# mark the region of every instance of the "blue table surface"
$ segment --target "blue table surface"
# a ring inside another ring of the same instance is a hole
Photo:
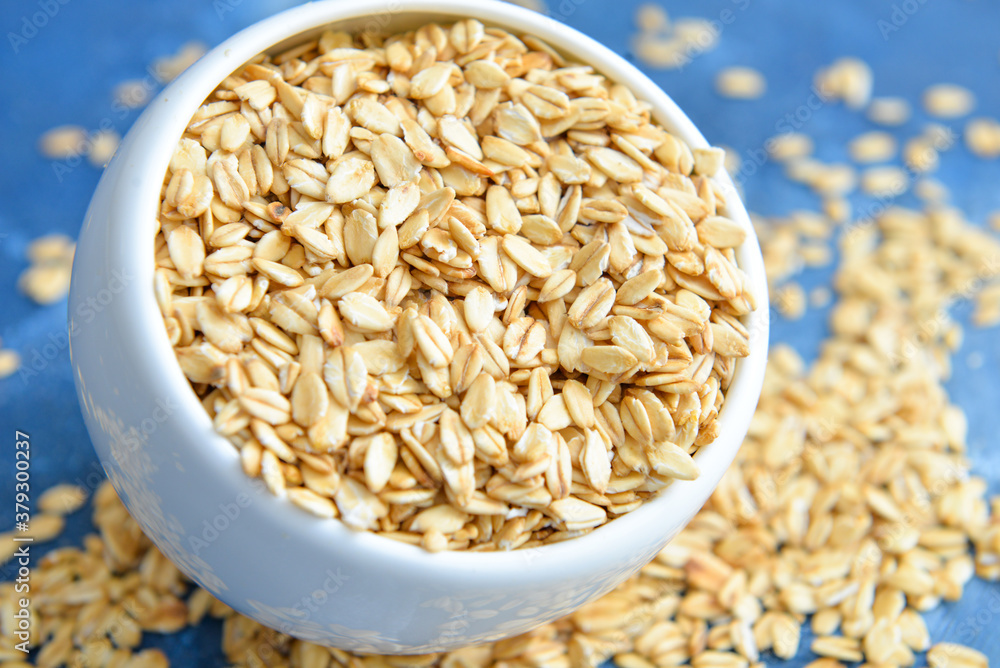
[[[113,89],[120,81],[149,77],[149,64],[194,39],[211,47],[247,25],[296,3],[287,0],[182,0],[167,2],[112,0],[17,0],[5,3],[0,22],[0,146],[5,154],[0,162],[0,335],[4,347],[17,350],[32,373],[0,380],[0,410],[5,444],[0,445],[0,530],[8,529],[13,482],[13,431],[30,432],[33,446],[32,476],[37,490],[65,480],[91,486],[100,472],[78,408],[65,340],[66,302],[42,307],[15,290],[17,277],[26,266],[25,247],[36,236],[59,232],[75,237],[101,171],[87,164],[48,161],[36,150],[39,135],[58,124],[78,124],[91,130],[110,125],[123,134],[140,112],[113,106]],[[931,83],[954,82],[971,88],[978,98],[976,115],[1000,116],[1000,5],[990,0],[927,0],[808,2],[773,0],[673,0],[665,5],[672,17],[697,16],[719,22],[721,45],[699,56],[679,73],[640,66],[680,104],[713,143],[730,146],[750,161],[768,138],[783,130],[782,120],[800,113],[802,129],[815,138],[819,159],[847,162],[846,143],[852,136],[875,127],[861,115],[835,103],[802,113],[809,104],[814,71],[841,56],[859,56],[875,70],[875,95],[899,95],[914,102],[915,116],[895,133],[902,139],[917,134],[929,119],[919,107],[920,94]],[[970,452],[978,474],[990,480],[992,494],[1000,492],[1000,455],[995,445],[1000,422],[1000,343],[996,329],[969,329],[954,359],[955,373],[947,389],[970,418]],[[960,603],[943,605],[927,616],[933,639],[964,642],[1000,661],[1000,584],[973,581]],[[953,203],[979,224],[1000,207],[1000,161],[980,161],[961,144],[944,155],[937,177],[953,191]],[[636,62],[630,48],[638,0],[549,0],[550,13]],[[785,178],[779,165],[766,163],[744,180],[748,208],[765,216],[818,207],[816,196]],[[211,622],[173,636],[147,635],[147,644],[163,648],[177,666],[225,666],[219,647],[219,625]],[[769,82],[766,97],[755,101],[725,100],[713,90],[713,77],[723,67],[746,64],[762,71]],[[812,309],[798,322],[772,318],[772,342],[787,342],[811,359],[825,333],[827,309]],[[88,508],[76,513],[55,546],[76,544],[90,528]],[[808,270],[799,280],[807,289],[830,282],[830,269]],[[784,664],[768,654],[763,658],[771,665],[803,666],[811,660],[805,641],[797,658]],[[965,322],[970,305],[958,304],[955,316]],[[943,122],[960,134],[965,120]],[[899,204],[916,205],[912,195],[902,196]]]

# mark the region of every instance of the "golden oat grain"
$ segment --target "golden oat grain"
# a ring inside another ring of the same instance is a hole
[[[928,665],[932,668],[988,668],[989,664],[988,658],[980,652],[971,648],[955,643],[942,642],[931,647],[927,654]]]
[[[906,171],[902,168],[891,166],[869,167],[861,173],[860,184],[862,190],[868,194],[878,197],[897,197],[909,189],[910,179]]]
[[[64,159],[79,156],[85,152],[87,144],[87,133],[83,128],[75,125],[65,125],[51,129],[42,135],[39,141],[39,150],[46,157],[52,159]]]
[[[848,145],[848,150],[853,160],[858,163],[869,163],[884,162],[893,158],[897,149],[897,144],[894,137],[890,133],[879,131],[871,131],[858,136],[851,140]]]
[[[965,142],[970,151],[981,158],[992,159],[1000,156],[1000,122],[991,118],[976,118],[968,121],[964,132]]]
[[[773,137],[766,142],[766,148],[772,159],[784,162],[807,157],[813,153],[813,140],[807,135],[794,132],[789,132]]]
[[[808,297],[809,305],[814,308],[824,308],[830,304],[832,300],[832,294],[830,290],[824,286],[818,286],[810,290]]]
[[[206,46],[198,42],[187,42],[175,54],[156,59],[151,66],[151,71],[161,83],[168,83],[178,76],[206,52]]]
[[[905,98],[895,97],[874,97],[870,102],[866,113],[869,120],[880,125],[893,127],[903,125],[910,119],[912,112],[910,103]]]
[[[870,66],[862,60],[851,57],[846,57],[837,60],[829,66],[820,70],[815,77],[815,85],[821,95],[828,99],[840,99],[851,109],[859,110],[867,106],[871,98],[873,82],[873,76]]]
[[[937,180],[930,177],[922,177],[915,182],[914,189],[914,193],[920,198],[926,202],[931,203],[942,203],[947,201],[950,196],[950,191],[944,184]]]
[[[968,115],[975,106],[975,97],[971,91],[959,85],[946,83],[934,85],[925,90],[922,100],[924,108],[930,115],[942,118],[954,118]]]
[[[38,499],[38,508],[44,512],[62,515],[71,514],[83,506],[87,499],[87,491],[77,485],[61,484],[47,489]]]
[[[132,109],[144,107],[151,100],[152,88],[145,80],[139,79],[123,81],[114,87],[113,94],[114,102],[122,107]]]
[[[662,32],[667,30],[670,26],[670,21],[665,8],[658,4],[652,3],[645,3],[636,8],[635,19],[636,26],[643,32]]]
[[[65,297],[69,289],[74,248],[74,243],[67,236],[55,234],[35,239],[29,246],[27,252],[31,265],[21,273],[17,285],[23,293],[38,304],[51,304]]]
[[[725,68],[717,74],[715,80],[716,91],[722,96],[735,99],[756,99],[762,97],[766,90],[766,81],[764,77],[758,70],[748,67],[734,67]]]
[[[924,136],[913,138],[906,142],[903,149],[903,161],[907,168],[915,173],[924,173],[934,171],[939,165],[939,153],[934,142]]]
[[[0,349],[0,380],[11,376],[18,371],[21,365],[21,357],[16,351],[8,349]]]
[[[120,135],[113,130],[95,132],[89,139],[89,148],[87,156],[92,165],[103,168],[111,159],[116,151],[121,139]]]
[[[715,48],[718,43],[720,32],[717,25],[705,19],[690,17],[683,17],[671,22],[664,8],[658,4],[648,3],[637,8],[634,20],[639,31],[632,39],[632,48],[641,62],[649,66],[666,69],[678,69],[688,64],[696,57]]]
[[[773,301],[779,312],[786,318],[792,320],[796,320],[802,317],[805,313],[808,303],[804,289],[797,283],[793,282],[789,282],[777,289],[773,297]]]

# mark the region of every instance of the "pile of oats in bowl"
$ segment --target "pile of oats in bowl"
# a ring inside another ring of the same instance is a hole
[[[738,359],[749,353],[749,333],[741,321],[756,305],[734,255],[749,231],[726,215],[725,193],[713,178],[724,158],[720,149],[693,149],[651,120],[649,106],[586,65],[571,63],[532,36],[520,38],[470,19],[448,26],[433,24],[387,38],[330,31],[282,54],[258,57],[222,82],[190,120],[165,176],[155,253],[155,291],[177,359],[219,431],[239,449],[244,471],[307,511],[426,548],[488,550],[534,546],[576,536],[634,509],[671,481],[699,475],[692,454],[718,436],[717,417]]]

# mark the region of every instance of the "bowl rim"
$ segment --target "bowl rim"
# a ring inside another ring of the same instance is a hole
[[[123,230],[109,227],[109,232],[124,232],[108,248],[123,263],[130,265],[142,287],[126,295],[135,316],[121,324],[120,334],[148,341],[148,354],[134,370],[147,375],[147,383],[179,403],[179,413],[189,418],[177,429],[190,435],[191,442],[177,447],[190,447],[199,441],[198,455],[217,469],[220,481],[236,493],[253,493],[256,480],[245,475],[239,465],[239,455],[229,440],[213,431],[211,421],[177,362],[153,294],[153,241],[161,184],[176,142],[193,114],[220,81],[256,55],[323,27],[383,14],[421,14],[431,19],[472,17],[518,34],[528,32],[574,60],[583,62],[628,87],[640,99],[650,104],[654,120],[695,148],[710,146],[697,128],[664,91],[636,67],[594,39],[545,15],[497,0],[357,0],[349,4],[340,0],[319,0],[278,13],[245,28],[215,47],[161,92],[136,123],[134,131],[152,118],[166,120],[155,138],[144,137],[143,148],[154,150],[128,165],[130,197],[142,204],[140,223]],[[330,545],[366,550],[389,562],[430,573],[442,571],[481,575],[486,568],[493,577],[516,576],[531,579],[529,572],[558,568],[563,572],[590,570],[608,546],[650,526],[667,527],[673,504],[684,507],[693,497],[707,500],[736,455],[759,399],[766,364],[769,306],[760,247],[743,204],[730,177],[723,173],[716,177],[727,199],[727,215],[748,230],[747,239],[736,253],[757,301],[757,309],[743,320],[751,333],[750,355],[740,360],[719,415],[720,435],[694,455],[702,474],[695,481],[676,481],[636,509],[588,533],[551,544],[508,552],[430,551],[370,532],[353,530],[341,522],[316,517],[267,492],[262,508],[282,521],[283,534],[295,534],[318,550]],[[129,160],[128,137],[115,161]],[[525,554],[530,553],[531,568],[525,568]]]

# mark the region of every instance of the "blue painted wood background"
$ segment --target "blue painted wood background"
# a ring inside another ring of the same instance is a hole
[[[33,237],[56,231],[75,236],[100,171],[88,165],[44,160],[35,149],[40,135],[53,126],[74,122],[90,129],[113,127],[124,134],[139,112],[114,107],[112,91],[122,80],[146,78],[153,59],[173,53],[184,43],[195,39],[211,46],[249,24],[294,3],[284,0],[178,0],[168,2],[113,0],[21,0],[5,2],[0,18],[0,333],[4,347],[17,349],[37,375],[0,380],[0,531],[11,522],[7,505],[12,489],[13,429],[30,431],[35,452],[32,473],[39,489],[66,480],[93,487],[100,474],[75,400],[65,339],[65,303],[41,308],[15,291],[16,276],[26,267],[25,247]],[[814,71],[839,56],[856,55],[873,65],[876,95],[901,95],[916,103],[925,86],[950,80],[973,89],[979,101],[975,115],[1000,116],[1000,6],[991,0],[840,0],[836,2],[795,2],[791,0],[671,0],[664,3],[672,17],[697,16],[721,22],[721,46],[695,58],[681,73],[642,68],[676,99],[713,143],[729,145],[751,162],[767,138],[784,129],[781,120],[799,114],[803,130],[815,138],[820,159],[846,162],[846,141],[873,126],[860,115],[835,104],[807,112]],[[970,417],[970,451],[979,473],[990,480],[993,494],[1000,492],[1000,337],[995,329],[967,331],[948,390]],[[934,639],[964,642],[1000,661],[1000,585],[975,581],[960,603],[944,605],[927,617]],[[952,189],[954,202],[975,222],[1000,209],[1000,162],[979,161],[961,145],[944,155],[938,177]],[[551,14],[634,60],[629,49],[637,0],[549,0]],[[784,179],[780,167],[767,162],[744,180],[749,209],[769,216],[818,205],[814,195]],[[225,666],[218,648],[219,625],[210,623],[168,638],[147,634],[149,643],[164,648],[177,666]],[[712,78],[721,68],[739,63],[756,67],[767,76],[768,94],[757,102],[723,100],[713,91]],[[824,333],[826,310],[813,310],[795,324],[774,317],[773,340],[790,343],[808,357],[814,354]],[[89,507],[72,516],[68,531],[55,545],[76,544],[89,527]],[[916,134],[928,119],[919,111],[897,134],[904,138]],[[800,279],[807,289],[830,281],[829,271],[815,270]],[[811,659],[804,649],[795,660],[783,663],[766,654],[768,665],[802,666]],[[960,318],[968,315],[968,305],[957,305]],[[964,121],[946,123],[960,133]],[[900,203],[915,203],[908,195]]]

